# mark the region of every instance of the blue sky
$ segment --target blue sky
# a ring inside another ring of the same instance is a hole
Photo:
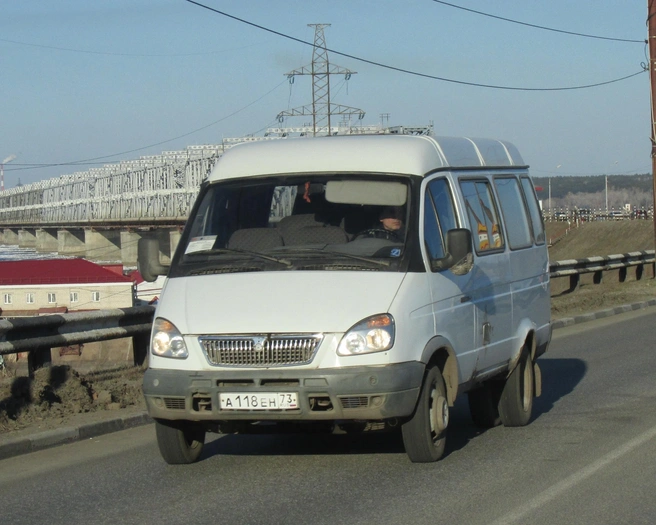
[[[84,170],[91,166],[66,165],[26,170],[30,164],[64,164],[106,156],[105,163],[179,149],[195,144],[217,144],[224,138],[258,133],[275,124],[278,112],[311,103],[311,78],[298,76],[291,86],[283,74],[311,63],[312,47],[275,35],[180,0],[0,0],[0,120],[0,161],[14,153],[17,159],[5,166],[5,187]],[[641,71],[647,52],[644,43],[609,41],[546,31],[487,17],[428,0],[198,0],[208,6],[310,43],[314,40],[314,29],[307,24],[324,23],[328,48],[374,62],[468,83],[528,88],[572,87],[609,81]],[[624,81],[594,88],[562,91],[525,91],[482,88],[409,75],[330,53],[330,62],[357,72],[347,83],[342,77],[331,77],[332,102],[365,110],[364,124],[379,124],[382,114],[389,114],[389,125],[434,125],[436,134],[502,138],[515,143],[535,176],[647,173],[651,171],[649,78],[646,72]],[[506,18],[572,32],[632,40],[647,39],[645,0],[498,0],[450,0],[452,4]],[[286,121],[289,126],[304,124],[302,117]]]

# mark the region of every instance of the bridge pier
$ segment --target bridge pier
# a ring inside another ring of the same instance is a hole
[[[179,243],[181,236],[181,232],[178,228],[177,230],[171,230],[169,233],[170,254],[170,258],[175,252]],[[167,265],[170,261],[170,259],[168,260],[163,260],[162,263]]]
[[[92,261],[121,261],[121,236],[119,231],[115,230],[108,230],[102,231],[91,229],[84,229],[84,241],[86,249],[85,258]]]
[[[4,228],[2,238],[2,243],[8,245],[18,245],[18,229]]]
[[[58,244],[58,233],[56,229],[36,229],[36,250],[40,252],[57,252],[59,247]]]
[[[142,232],[137,232],[128,230],[120,232],[120,239],[121,259],[124,266],[136,266],[137,262],[137,248],[139,239],[143,237]]]
[[[57,251],[60,255],[67,256],[85,256],[86,252],[84,229],[76,229],[66,230],[62,229],[57,231]]]
[[[181,234],[181,228],[168,228],[112,230],[99,230],[88,228],[5,228],[0,231],[0,244],[17,245],[22,248],[34,248],[39,252],[55,252],[62,256],[77,257],[84,257],[92,261],[120,262],[125,266],[132,267],[137,265],[138,242],[141,237],[156,238],[160,247],[160,260],[162,264],[169,264],[180,240]]]
[[[18,232],[18,244],[20,248],[36,248],[36,229],[19,229]]]

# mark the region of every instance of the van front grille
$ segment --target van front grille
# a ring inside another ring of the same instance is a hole
[[[301,365],[310,363],[323,336],[319,334],[286,335],[226,336],[199,336],[199,341],[210,363],[217,366],[254,367]]]
[[[185,398],[177,398],[165,397],[164,401],[166,408],[170,410],[185,410]]]
[[[350,397],[341,397],[340,400],[342,407],[346,409],[365,408],[369,406],[369,398],[366,396],[352,396]]]

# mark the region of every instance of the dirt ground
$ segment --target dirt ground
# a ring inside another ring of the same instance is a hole
[[[133,367],[85,372],[78,372],[64,365],[37,370],[33,381],[10,370],[0,370],[0,434],[39,431],[68,425],[74,422],[89,422],[115,412],[126,413],[146,410],[141,390],[143,367]],[[547,224],[547,238],[551,241],[550,257],[552,261],[654,249],[654,226],[650,221],[591,222],[572,229],[565,223]],[[583,277],[579,289],[572,293],[561,293],[568,285],[568,279],[553,279],[552,284],[552,318],[556,319],[650,299],[656,298],[656,284],[651,271],[646,269],[642,280],[635,281],[635,272],[630,271],[626,282],[620,284],[617,272],[606,272],[602,284],[593,285],[591,275]]]
[[[145,403],[142,395],[141,386],[144,368],[138,367],[126,367],[83,373],[78,372],[66,365],[49,367],[36,370],[32,381],[26,375],[18,375],[8,365],[7,370],[0,371],[0,434],[19,430],[28,427],[44,430],[66,425],[73,419],[79,420],[86,414],[91,415],[111,411],[145,411]],[[86,417],[84,421],[90,420],[94,417]]]

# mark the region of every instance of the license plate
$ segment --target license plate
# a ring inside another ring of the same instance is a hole
[[[293,410],[299,408],[297,393],[282,393],[277,392],[273,393],[219,393],[220,410],[258,410],[262,411],[271,410]]]

